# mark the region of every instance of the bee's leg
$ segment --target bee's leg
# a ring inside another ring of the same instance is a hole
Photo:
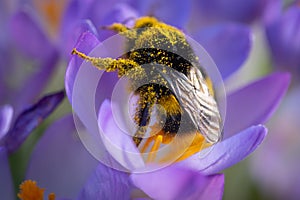
[[[117,59],[109,58],[104,58],[90,57],[74,48],[71,53],[80,57],[90,62],[97,68],[100,70],[104,70],[108,72],[118,71],[118,75],[121,76],[127,75],[129,78],[133,78],[137,79],[143,77],[145,74],[144,70],[139,64],[132,60],[121,58]]]

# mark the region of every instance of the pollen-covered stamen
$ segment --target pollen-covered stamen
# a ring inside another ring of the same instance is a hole
[[[185,159],[193,155],[210,146],[211,144],[207,142],[206,143],[205,137],[201,134],[197,132],[195,134],[191,134],[191,136],[182,136],[184,137],[188,137],[185,139],[189,141],[190,142],[192,142],[186,147],[182,146],[181,148],[180,145],[177,147],[174,148],[179,148],[179,151],[182,151],[182,153],[179,158],[175,161],[177,162]],[[183,147],[184,151],[182,149]],[[168,155],[171,156],[173,155]],[[166,157],[168,157],[167,155]],[[189,138],[190,137],[192,138]]]
[[[151,143],[154,139],[154,137],[149,137],[151,138],[148,138],[141,148],[140,151],[142,153],[146,153],[146,151],[149,147]]]
[[[55,200],[55,194],[54,193],[50,193],[48,196],[48,200]]]
[[[147,160],[148,163],[153,162],[159,148],[162,142],[163,138],[163,136],[161,135],[159,135],[155,137],[154,142],[154,143],[151,149],[148,157]]]
[[[44,198],[44,190],[46,189],[38,187],[35,181],[29,180],[25,180],[20,186],[20,191],[17,196],[22,200],[43,200]],[[50,193],[48,197],[48,200],[55,200],[55,195],[54,193]]]
[[[175,137],[171,135],[166,134],[162,131],[159,131],[157,134],[151,137],[147,138],[145,142],[140,145],[139,149],[142,154],[149,153],[146,158],[146,162],[149,163],[153,162],[164,163],[175,161],[176,162],[181,161],[197,153],[212,145],[206,141],[204,136],[198,132],[194,133],[187,134]],[[164,155],[159,154],[159,150],[162,145],[168,145],[169,151],[160,151]]]

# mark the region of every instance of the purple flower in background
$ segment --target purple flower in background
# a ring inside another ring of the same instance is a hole
[[[200,27],[212,25],[218,23],[227,23],[234,22],[247,24],[262,20],[269,15],[273,15],[273,7],[277,7],[282,2],[279,0],[247,0],[243,1],[233,0],[213,0],[209,1],[201,0],[196,0],[182,1],[178,0],[174,1],[168,0],[164,1],[152,0],[147,0],[142,2],[137,0],[131,0],[130,3],[141,15],[146,15],[155,16],[169,24],[186,29],[190,31]],[[168,8],[172,5],[172,9]]]
[[[300,110],[299,108],[300,92],[299,84],[298,86],[293,87],[286,96],[280,107],[273,118],[268,124],[269,128],[273,135],[267,139],[262,147],[256,152],[256,156],[251,158],[250,168],[251,166],[252,176],[259,186],[260,192],[265,195],[270,197],[270,199],[289,199],[294,200],[298,199],[300,194],[299,187],[300,182],[299,171],[300,159],[299,155],[300,145],[299,125]],[[269,163],[266,168],[265,163]]]
[[[58,104],[63,100],[64,96],[64,91],[61,91],[54,94],[48,95],[39,100],[37,103],[26,109],[17,117],[11,129],[4,135],[3,140],[4,145],[10,153],[16,150],[24,141],[33,130],[50,114],[51,114]]]
[[[221,22],[225,22],[232,21],[240,23],[245,23],[247,24],[262,20],[266,17],[269,17],[265,15],[271,14],[269,10],[275,5],[278,5],[282,2],[279,0],[248,0],[244,1],[232,0],[225,0],[227,1],[217,0],[208,1],[202,0],[193,0],[194,8],[192,14],[194,18],[193,24],[200,25],[207,25],[212,23]],[[200,18],[198,22],[194,19]]]
[[[9,166],[8,161],[8,155],[20,147],[21,145],[33,130],[53,111],[62,100],[64,96],[63,91],[43,97],[40,101],[23,111],[16,119],[14,123],[12,123],[13,115],[13,107],[6,105],[0,107],[0,178],[0,193],[2,198],[10,200],[10,199],[14,199],[14,191],[12,185],[12,180]]]
[[[6,148],[2,146],[0,146],[0,178],[1,176],[0,183],[0,191],[2,198],[7,199],[13,199],[14,195],[13,184],[9,165],[8,160],[8,154]],[[0,107],[0,142],[9,130],[12,118],[13,112],[13,110],[11,106],[7,105]]]
[[[5,19],[1,24],[1,30],[0,53],[1,60],[0,67],[0,104],[8,104],[12,105],[17,116],[24,109],[33,103],[39,96],[48,83],[54,70],[58,60],[58,54],[54,47],[48,40],[40,25],[37,24],[30,12],[20,12],[14,14],[7,8],[8,2],[4,1],[4,6],[0,9],[4,9],[6,14]]]
[[[288,6],[280,13],[274,16],[265,23],[265,31],[273,64],[276,70],[289,70],[293,76],[293,84],[288,93],[279,110],[268,125],[272,133],[272,137],[268,138],[263,146],[251,160],[252,175],[259,186],[260,192],[265,195],[273,199],[298,199],[300,194],[298,188],[300,181],[298,169],[299,163],[299,135],[298,126],[300,113],[299,106],[299,82],[300,52],[300,17],[299,0],[295,3]],[[269,163],[267,168],[261,163]]]
[[[0,190],[1,198],[8,199],[14,199],[12,183],[8,161],[8,157],[19,148],[36,127],[50,114],[64,98],[64,92],[59,92],[47,95],[37,101],[43,91],[48,83],[58,61],[58,54],[54,47],[48,40],[46,34],[42,31],[41,24],[36,23],[35,18],[28,12],[20,12],[14,14],[17,4],[7,1],[1,1],[0,5],[1,15],[0,25],[2,30],[0,34],[0,56],[1,60],[0,67],[0,105],[2,105],[0,113],[0,146],[1,156],[0,182],[1,188]]]
[[[295,70],[296,68],[297,73],[300,66],[300,9],[299,5],[292,5],[280,15],[278,15],[272,19],[268,20],[265,25],[265,30],[267,39],[270,49],[272,59],[275,67],[279,67],[282,69],[286,69]]]

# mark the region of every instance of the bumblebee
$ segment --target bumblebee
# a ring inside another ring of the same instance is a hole
[[[90,62],[97,68],[108,72],[117,71],[119,77],[126,76],[131,80],[133,87],[137,87],[135,92],[139,97],[138,105],[134,119],[139,128],[132,139],[138,147],[143,139],[148,128],[151,114],[155,104],[161,105],[158,111],[157,124],[161,129],[157,134],[150,137],[143,146],[143,152],[148,147],[150,142],[154,140],[154,146],[151,150],[156,150],[161,143],[168,143],[177,135],[184,136],[195,132],[199,136],[197,141],[201,141],[205,140],[208,145],[214,144],[220,140],[221,136],[221,119],[217,103],[214,94],[212,82],[200,65],[199,59],[195,54],[191,46],[187,41],[184,34],[176,28],[159,21],[153,17],[141,17],[135,21],[134,27],[129,28],[122,24],[116,23],[105,28],[115,31],[127,39],[126,47],[127,53],[116,59],[110,58],[102,58],[90,57],[75,49],[73,49],[72,53]],[[194,146],[198,146],[197,142],[193,141]]]

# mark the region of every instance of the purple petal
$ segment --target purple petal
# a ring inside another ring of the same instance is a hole
[[[218,143],[213,146],[206,149],[182,161],[177,165],[188,167],[197,170],[201,171],[203,173],[208,175],[217,173],[239,162],[255,150],[258,146],[263,140],[267,133],[267,129],[261,125],[253,126],[225,140]]]
[[[251,37],[251,33],[250,29],[246,26],[234,24],[220,24],[200,29],[199,31],[192,35],[206,50],[210,55],[216,64],[221,73],[223,79],[227,78],[241,66],[247,58],[251,47],[252,42]]]
[[[57,92],[59,93],[52,94],[44,97],[35,104],[21,113],[16,120],[10,131],[9,131],[4,139],[5,145],[7,149],[10,153],[16,150],[24,141],[29,135],[47,116],[52,113],[52,112],[63,99],[64,97],[64,92]]]
[[[109,1],[103,0],[88,0],[90,1],[82,0],[71,0],[68,5],[64,13],[63,20],[62,32],[64,32],[80,20],[87,19],[91,20],[93,24],[97,27],[101,26],[102,21],[108,13],[112,10],[114,6],[120,3],[120,1],[118,0],[113,0]]]
[[[286,73],[275,73],[246,86],[243,88],[228,95],[227,100],[227,110],[225,122],[224,127],[224,137],[227,138],[236,133],[252,125],[263,123],[270,117],[278,105],[286,91],[287,91],[290,80],[290,75]]]
[[[3,105],[5,106],[0,106],[0,141],[5,136],[8,131],[10,127],[11,122],[13,115],[13,108],[9,105]]]
[[[44,60],[43,59],[47,57],[48,53],[52,51],[53,48],[44,32],[43,32],[41,27],[37,20],[36,16],[33,15],[31,10],[19,10],[13,17],[11,23],[11,28],[10,26],[12,36],[17,44],[21,50],[29,56],[35,58]]]
[[[66,73],[65,82],[66,92],[70,102],[72,103],[73,86],[75,81],[78,70],[83,61],[82,59],[76,56],[73,56],[68,65],[68,67]],[[96,36],[89,32],[84,32],[78,40],[78,42],[76,46],[75,46],[77,50],[87,54],[100,43],[96,37]]]
[[[220,175],[214,175],[209,177],[210,179],[210,181],[201,195],[201,199],[206,200],[204,199],[218,200],[222,200],[224,188],[224,175],[222,174],[218,174]],[[195,195],[195,197],[194,200],[196,197]]]
[[[79,20],[84,18],[82,17],[85,11],[90,5],[92,1],[74,0],[70,0],[66,7],[66,8],[63,14],[62,21],[61,32],[64,36],[64,34],[69,28],[71,26]]]
[[[0,41],[0,61],[1,59],[0,66],[0,94],[1,98],[0,100],[0,104],[5,104],[8,102],[10,102],[10,94],[12,93],[12,89],[10,88],[9,87],[9,76],[10,78],[15,65],[14,61],[16,60],[12,59],[12,48],[11,50],[9,43],[8,45],[7,37],[5,37],[4,42]]]
[[[91,19],[94,24],[98,27],[103,25],[102,22],[103,19],[120,4],[126,6],[124,2],[124,4],[119,0],[113,0],[109,1],[103,0],[95,0],[91,2],[89,6],[85,11],[84,15],[82,16],[85,18]],[[130,11],[130,12],[132,11],[128,10],[126,11]],[[117,14],[121,14],[121,15],[123,14],[119,13]],[[128,14],[130,14],[129,12]]]
[[[272,55],[272,59],[274,60],[275,65],[283,68],[287,67],[298,68],[300,67],[300,25],[299,27],[300,21],[300,10],[299,6],[294,6],[289,9],[279,18],[271,23],[266,25],[266,33]]]
[[[267,0],[266,6],[264,12],[263,11],[262,21],[267,24],[274,21],[274,19],[277,19],[282,14],[283,2],[282,0]]]
[[[134,174],[131,175],[131,180],[137,187],[143,191],[149,196],[154,199],[204,199],[222,199],[224,180],[224,175],[204,176],[198,172],[184,168],[177,167],[173,166],[169,166],[160,170],[148,173]]]
[[[249,23],[261,16],[269,0],[246,0],[242,1],[236,0],[229,0],[225,1],[221,0],[212,0],[208,1],[204,0],[199,0],[195,5],[198,9],[197,11],[207,18],[209,19],[213,19],[217,21],[236,21],[240,22]]]
[[[7,152],[5,148],[0,146],[0,186],[0,190],[1,198],[7,200],[11,200],[15,199],[15,195],[13,185],[10,168],[8,160]]]
[[[59,57],[57,50],[53,50],[52,53],[49,53],[48,57],[41,61],[38,65],[36,70],[26,78],[18,90],[17,90],[15,95],[19,96],[18,97],[13,99],[12,104],[14,105],[15,113],[18,114],[23,110],[33,103],[33,100],[36,99],[43,90],[47,85],[52,77],[53,74],[56,68]]]
[[[123,23],[128,20],[137,18],[138,16],[138,15],[135,9],[134,9],[130,6],[127,4],[123,3],[119,3],[115,5],[114,5],[112,9],[101,19],[101,24],[105,26],[106,25],[110,25],[117,22],[122,23]]]
[[[147,1],[132,0],[131,3],[140,13],[141,16],[154,16],[161,20],[165,23],[182,28],[183,27],[185,26],[190,15],[191,7],[191,1],[189,0],[185,1],[177,0],[167,0],[163,1],[157,0],[145,0]]]
[[[102,144],[101,137],[99,133],[98,119],[98,114],[99,108],[105,98],[110,98],[115,84],[118,79],[116,73],[106,73],[103,71],[96,68],[86,61],[82,63],[83,59],[73,56],[70,62],[66,76],[66,87],[68,97],[72,104],[74,110],[80,120],[87,129],[88,133],[84,133],[80,134],[84,144],[95,157],[99,160],[106,162],[106,155],[105,148]],[[98,40],[93,35],[86,31],[81,37],[76,48],[80,51],[90,50],[94,48],[90,56],[105,57],[114,57],[114,53],[117,53],[122,49],[114,45],[115,41],[114,41],[106,43],[106,41],[98,45]]]
[[[84,147],[79,139],[75,128],[73,119],[71,115],[69,115],[53,123],[44,134],[37,144],[32,154],[26,178],[34,180],[38,182],[39,186],[46,189],[45,193],[54,192],[57,196],[72,199],[76,198],[87,179],[96,168],[98,161],[94,159]]]
[[[102,105],[99,112],[99,125],[102,129],[102,139],[107,149],[116,161],[117,161],[123,166],[131,171],[137,169],[143,168],[144,164],[143,160],[139,152],[134,143],[130,134],[121,129],[115,120],[116,119],[113,114],[117,114],[112,112],[110,103],[107,99]]]
[[[261,147],[251,159],[249,163],[252,177],[256,180],[260,187],[266,191],[270,192],[279,199],[292,199],[297,200],[300,195],[299,185],[300,181],[298,173],[300,164],[300,154],[299,156],[300,148],[299,142],[300,140],[299,127],[300,109],[299,105],[300,93],[300,85],[297,84],[289,90],[275,116],[268,124],[270,128],[269,131],[271,134]]]
[[[130,199],[131,191],[132,186],[129,181],[129,176],[127,173],[118,171],[102,164],[99,164],[97,168],[88,181],[85,185],[83,189],[80,193],[78,199],[82,200],[99,199]]]
[[[131,22],[138,17],[138,15],[135,9],[124,3],[119,3],[115,5],[114,6],[114,7],[100,20],[98,24],[101,26],[105,26],[110,25],[114,23],[124,23],[128,26],[132,25],[129,23]],[[102,30],[99,35],[100,37],[98,38],[102,41],[106,39],[115,34],[114,32],[106,30]]]
[[[63,49],[65,54],[69,59],[71,56],[70,52],[72,51],[72,47],[73,48],[80,37],[84,32],[89,32],[96,36],[98,35],[97,29],[96,28],[93,23],[89,20],[78,20],[68,27],[68,29],[65,29],[61,38],[61,45],[62,43],[61,49]]]

